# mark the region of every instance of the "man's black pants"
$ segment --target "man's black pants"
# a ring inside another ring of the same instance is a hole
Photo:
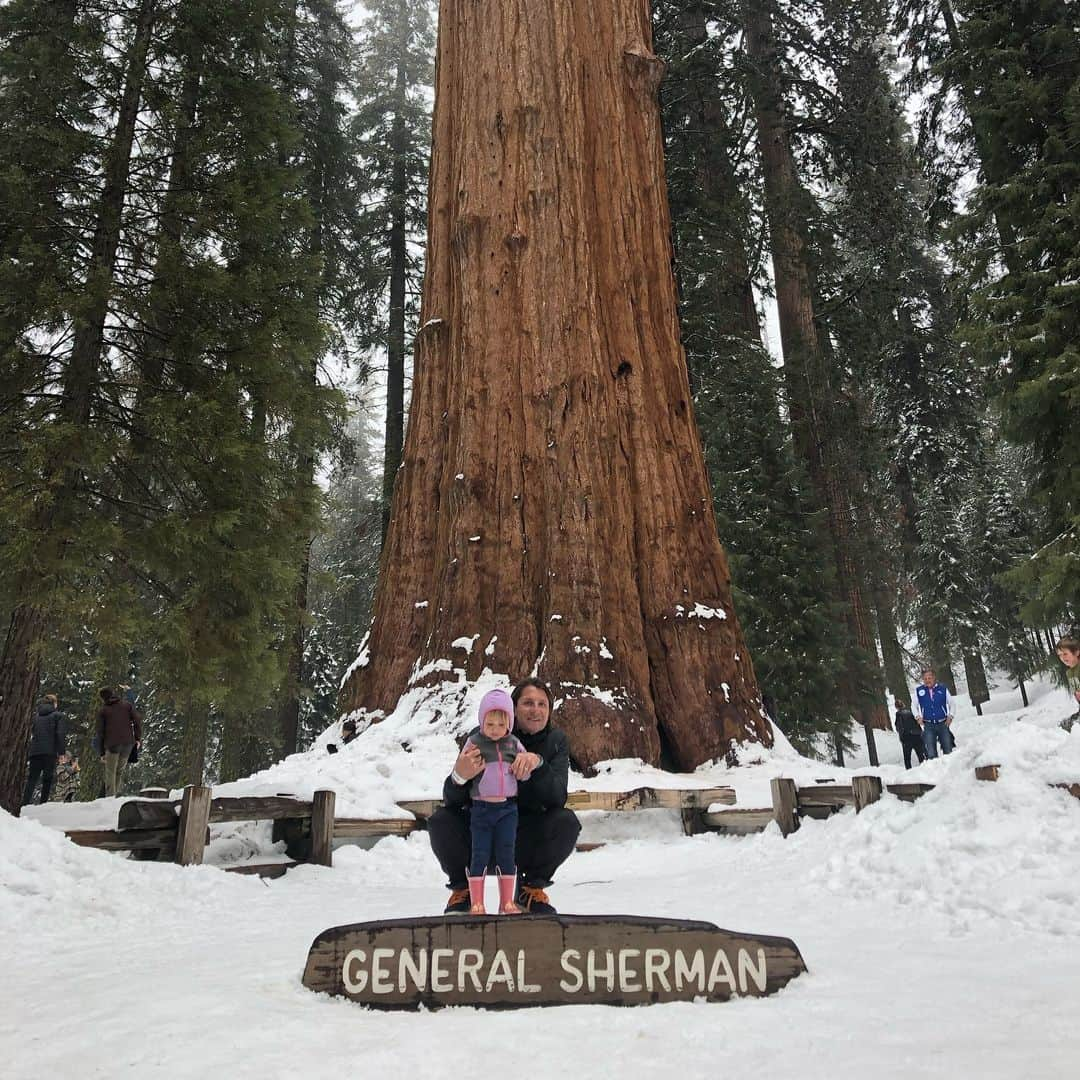
[[[905,768],[908,769],[912,768],[911,761],[913,751],[921,764],[926,758],[926,753],[921,734],[919,735],[907,735],[901,736],[901,740],[905,764]]]
[[[556,870],[573,852],[581,827],[576,815],[568,809],[558,809],[540,813],[520,812],[516,844],[516,858],[520,883],[543,888],[551,884]],[[432,849],[448,879],[450,889],[467,888],[466,876],[471,854],[471,839],[468,813],[440,807],[428,821],[428,832]]]
[[[54,779],[57,760],[55,755],[47,754],[29,756],[29,774],[21,805],[30,805],[33,801],[34,792],[40,778],[42,786],[41,803],[48,803],[51,793]]]

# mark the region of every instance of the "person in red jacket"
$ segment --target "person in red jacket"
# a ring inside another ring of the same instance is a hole
[[[142,718],[131,702],[119,696],[112,687],[104,687],[99,691],[103,704],[98,713],[96,743],[105,767],[105,792],[107,796],[116,796],[121,788],[123,767],[128,761],[134,748],[142,743]]]

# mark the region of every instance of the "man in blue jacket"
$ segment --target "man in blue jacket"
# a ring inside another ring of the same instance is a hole
[[[927,758],[934,758],[938,756],[937,748],[939,743],[943,754],[950,754],[955,746],[950,728],[954,717],[952,700],[945,685],[937,683],[934,671],[928,668],[922,672],[922,685],[916,688],[916,699],[920,714],[920,721]]]

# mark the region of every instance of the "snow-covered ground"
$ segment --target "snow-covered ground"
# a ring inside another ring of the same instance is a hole
[[[582,839],[609,841],[602,849],[573,856],[550,893],[563,912],[655,915],[709,920],[724,928],[792,937],[810,970],[770,999],[618,1009],[589,1006],[496,1013],[454,1009],[431,1013],[377,1013],[308,992],[299,983],[308,948],[316,933],[333,925],[442,910],[444,883],[423,833],[337,849],[333,869],[302,866],[272,883],[198,867],[143,863],[71,845],[58,829],[114,825],[117,801],[29,809],[20,821],[0,813],[0,1076],[19,1078],[74,1074],[84,1077],[337,1077],[356,1073],[411,1080],[504,1070],[536,1080],[565,1076],[742,1077],[905,1077],[1056,1078],[1075,1074],[1080,1058],[1080,802],[1046,782],[1080,779],[1080,725],[1070,736],[1056,725],[1072,709],[1062,690],[1036,684],[1027,710],[1003,692],[980,719],[961,698],[956,753],[904,774],[939,786],[914,805],[887,798],[856,817],[850,810],[783,839],[775,830],[747,837],[682,836],[675,813],[589,814]],[[435,796],[456,750],[451,733],[418,698],[334,756],[320,745],[221,793],[338,791],[338,815],[402,815],[394,800]],[[844,780],[852,771],[801,758],[781,740],[773,751],[747,750],[742,767],[710,766],[681,778],[622,761],[574,787],[733,785],[741,806],[767,806],[770,776]],[[249,857],[270,840],[262,825],[219,833],[210,854],[219,863]],[[895,736],[879,735],[880,773],[891,780],[904,773]],[[974,781],[975,764],[1002,764],[997,784]]]

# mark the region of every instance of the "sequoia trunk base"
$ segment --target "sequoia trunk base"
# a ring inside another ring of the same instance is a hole
[[[659,762],[662,740],[675,765],[686,770],[727,751],[732,740],[772,740],[733,605],[728,568],[717,534],[679,336],[657,100],[662,64],[652,55],[648,5],[640,0],[578,5],[502,0],[443,0],[440,16],[427,263],[409,426],[394,498],[366,662],[353,670],[342,691],[342,708],[390,711],[409,686],[479,676],[485,668],[517,679],[535,671],[562,701],[558,714],[579,766],[622,756]]]

